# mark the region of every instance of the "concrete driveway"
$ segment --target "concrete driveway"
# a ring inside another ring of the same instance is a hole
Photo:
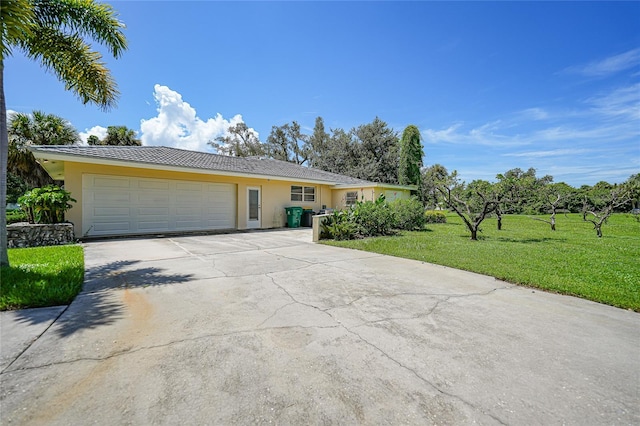
[[[3,361],[0,420],[2,424],[286,424],[640,424],[640,314],[582,300],[519,287],[487,277],[439,266],[368,253],[312,244],[309,229],[217,235],[99,241],[84,244],[87,270],[83,293],[63,312],[53,311],[47,321],[27,310],[3,315]],[[34,343],[19,330],[32,330]]]

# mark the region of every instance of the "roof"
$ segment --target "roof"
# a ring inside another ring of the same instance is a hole
[[[55,166],[49,164],[58,161],[88,162],[98,164],[108,164],[133,167],[148,167],[172,170],[176,169],[219,174],[242,175],[320,182],[343,186],[400,186],[376,183],[279,160],[262,157],[236,157],[161,146],[115,146],[42,145],[29,147],[36,158],[42,160],[43,165],[52,176]],[[57,180],[64,174],[58,172]],[[62,171],[60,164],[57,170]]]

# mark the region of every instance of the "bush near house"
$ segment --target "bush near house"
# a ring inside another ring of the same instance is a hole
[[[391,235],[398,230],[423,230],[426,220],[422,204],[416,198],[396,200],[388,204],[383,195],[375,201],[360,201],[348,209],[336,211],[326,219],[322,226],[322,238],[341,240],[378,236]]]
[[[424,213],[425,217],[426,223],[446,223],[447,221],[447,216],[445,212],[444,211],[436,210],[429,210]]]
[[[49,185],[41,188],[35,188],[27,192],[17,200],[26,214],[29,223],[48,224],[59,223],[64,221],[64,213],[73,206],[69,203],[77,201],[72,198],[70,193],[59,187],[53,185]]]
[[[6,212],[6,216],[7,224],[9,224],[28,221],[27,213],[20,209],[16,209],[14,210],[7,210]]]

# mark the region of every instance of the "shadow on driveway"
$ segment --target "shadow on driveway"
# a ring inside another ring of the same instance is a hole
[[[109,325],[122,318],[124,306],[119,297],[113,297],[113,290],[120,290],[130,288],[166,285],[184,283],[193,278],[192,274],[173,274],[163,273],[164,269],[157,267],[146,267],[134,268],[140,262],[136,260],[116,261],[92,268],[86,269],[83,289],[70,305],[60,312],[58,307],[53,315],[34,314],[34,310],[30,309],[15,311],[14,318],[15,323],[30,326],[47,322],[56,322],[55,332],[61,336],[65,337],[84,329],[92,329],[100,326]]]

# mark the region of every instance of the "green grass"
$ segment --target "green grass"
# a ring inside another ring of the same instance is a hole
[[[557,216],[557,231],[551,231],[549,225],[526,216],[507,215],[503,220],[503,230],[497,232],[495,219],[487,219],[482,226],[483,232],[479,234],[479,241],[470,241],[470,235],[463,223],[456,215],[449,214],[447,224],[429,224],[424,232],[405,232],[397,236],[373,238],[349,241],[322,241],[327,244],[363,250],[438,264],[488,275],[513,283],[579,297],[640,312],[640,223],[628,215],[620,214],[613,215],[603,227],[603,237],[598,239],[591,223],[583,222],[580,214]]]
[[[43,247],[16,249],[9,249],[8,253],[11,267],[1,267],[0,304],[0,310],[53,306],[70,303],[81,290],[84,277],[84,259],[82,246],[77,245]]]

